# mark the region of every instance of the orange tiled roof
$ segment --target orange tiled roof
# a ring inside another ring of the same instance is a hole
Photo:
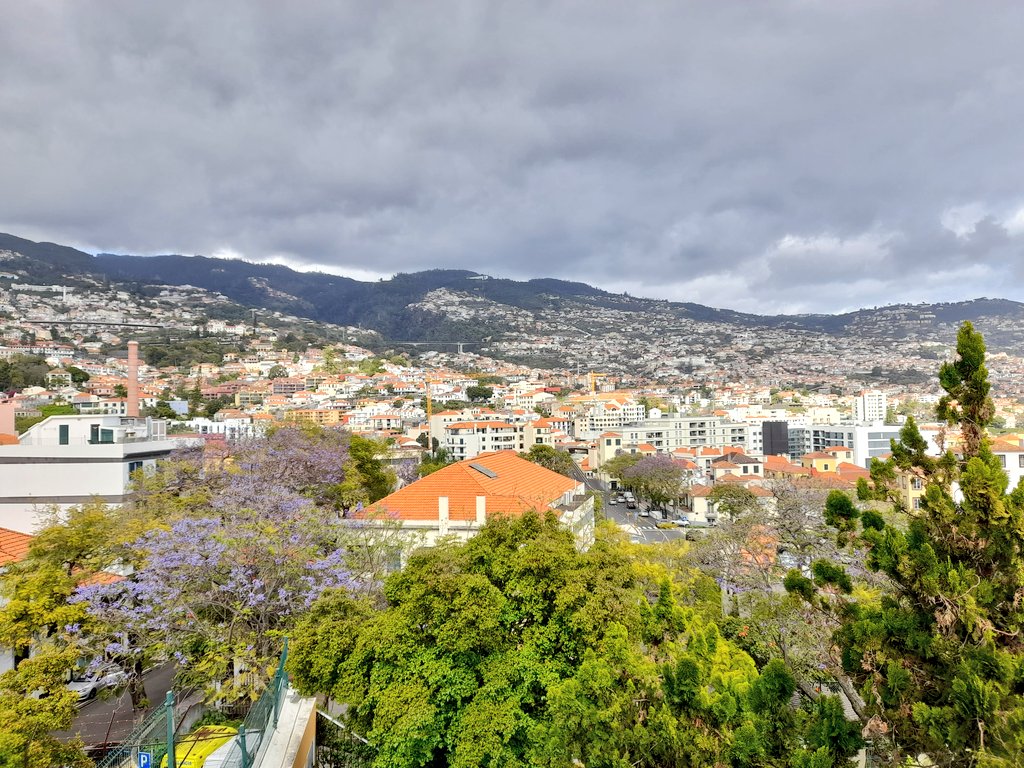
[[[576,481],[521,458],[513,450],[479,454],[474,458],[450,465],[406,486],[369,507],[370,511],[392,514],[403,520],[436,520],[438,516],[438,498],[447,497],[449,501],[449,519],[453,521],[471,521],[476,519],[476,496],[486,496],[487,515],[516,515],[532,509],[543,510],[557,503],[565,493],[578,487]],[[486,469],[486,473],[475,469],[474,465]]]
[[[0,565],[16,562],[24,558],[28,551],[32,536],[4,528],[0,528]]]
[[[848,462],[840,462],[836,469],[837,474],[845,478],[870,477],[870,471],[864,467]]]
[[[991,451],[995,453],[1019,453],[1024,452],[1024,447],[1014,444],[1004,440],[994,440],[991,445]]]
[[[122,580],[126,577],[120,575],[104,571],[100,571],[80,581],[80,585],[104,585],[114,583]]]

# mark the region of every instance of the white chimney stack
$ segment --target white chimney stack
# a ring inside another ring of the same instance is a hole
[[[439,526],[439,535],[444,536],[448,534],[449,530],[449,497],[439,497],[438,500]]]
[[[476,522],[480,527],[486,524],[486,496],[476,496]]]

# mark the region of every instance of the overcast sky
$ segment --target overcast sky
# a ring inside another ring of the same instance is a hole
[[[833,311],[888,303],[1000,296],[1024,301],[1024,2],[812,2],[482,2],[117,2],[0,0],[0,230],[100,251],[244,256],[366,278],[437,267],[467,268],[497,276],[566,278],[640,295],[762,312]]]

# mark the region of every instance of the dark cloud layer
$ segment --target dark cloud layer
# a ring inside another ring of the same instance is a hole
[[[537,2],[338,3],[332,2],[31,3],[2,0],[0,88],[0,228],[18,234],[111,251],[228,254],[366,276],[444,266],[516,277],[557,276],[640,294],[760,311],[826,311],[898,301],[953,300],[983,295],[1024,299],[1019,279],[1024,253],[1024,45],[1024,6],[1018,3],[850,2],[693,3]]]

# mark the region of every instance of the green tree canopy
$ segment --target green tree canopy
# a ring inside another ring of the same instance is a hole
[[[571,535],[553,518],[530,513],[519,519],[494,518],[467,544],[448,543],[415,553],[404,570],[388,578],[382,608],[336,591],[320,599],[292,635],[291,671],[302,691],[324,693],[347,704],[347,726],[370,741],[379,767],[448,766],[639,766],[786,765],[791,754],[807,758],[800,745],[801,714],[787,711],[793,684],[776,664],[762,684],[752,661],[704,617],[716,594],[699,609],[680,603],[689,596],[661,564],[626,556],[627,546],[602,535],[591,552],[577,552]]]
[[[551,470],[572,478],[572,472],[576,466],[574,461],[568,452],[548,445],[532,445],[528,451],[518,454],[523,458]]]
[[[837,634],[847,672],[859,682],[870,713],[891,734],[898,752],[925,752],[938,764],[967,764],[1008,767],[1024,764],[1024,646],[1021,642],[1024,601],[1024,487],[1007,492],[1007,476],[989,449],[985,429],[992,416],[983,339],[968,322],[959,330],[956,360],[942,365],[938,379],[946,393],[938,405],[938,415],[961,429],[960,453],[931,458],[913,419],[909,417],[890,459],[872,467],[877,491],[896,499],[891,481],[899,471],[924,478],[925,493],[920,510],[905,510],[910,519],[906,527],[888,524],[877,515],[864,519],[859,543],[869,548],[868,567],[887,576],[888,586],[879,600],[845,596],[849,586],[839,568],[815,562],[815,581],[825,589],[814,598],[833,610],[842,623]],[[808,595],[806,580],[793,578],[789,586]],[[838,514],[835,519],[842,528],[853,524],[853,516]]]
[[[471,386],[466,388],[466,396],[471,401],[488,401],[492,398],[494,393],[491,387],[476,385],[478,386]]]
[[[276,364],[270,368],[267,373],[267,378],[271,379],[284,378],[288,377],[288,370],[282,365]]]

